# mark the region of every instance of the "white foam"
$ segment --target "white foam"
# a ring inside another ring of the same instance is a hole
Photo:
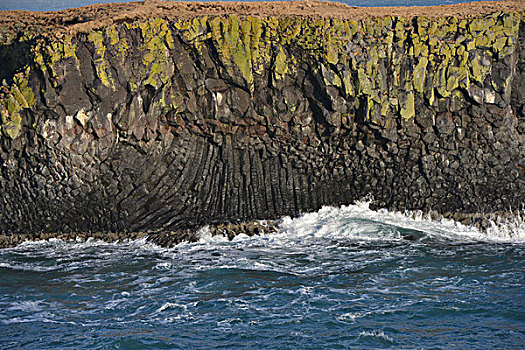
[[[63,252],[82,252],[89,248],[119,247],[136,248],[146,252],[154,252],[174,258],[181,251],[188,253],[204,250],[215,249],[219,246],[234,247],[252,247],[259,250],[284,245],[290,247],[303,245],[305,240],[331,240],[350,239],[358,241],[393,241],[404,239],[399,229],[415,230],[427,238],[466,241],[525,243],[525,210],[515,213],[513,219],[494,218],[484,233],[474,227],[463,225],[450,219],[434,220],[420,212],[396,212],[383,209],[376,211],[369,209],[370,201],[361,201],[351,205],[336,207],[326,206],[315,212],[307,213],[295,218],[283,217],[278,227],[278,232],[266,235],[249,237],[243,234],[239,235],[231,242],[225,237],[220,235],[212,236],[208,225],[200,229],[196,232],[200,240],[196,243],[182,243],[172,248],[164,248],[148,241],[146,237],[136,240],[109,243],[95,239],[68,241],[53,239],[32,242],[27,241],[16,247],[3,249],[3,251],[13,251],[24,254],[38,253],[44,255],[54,256]],[[0,261],[0,267],[24,270],[42,269],[42,271],[52,270],[56,267],[37,267],[22,265],[14,266]],[[170,268],[159,264],[158,268]]]
[[[218,235],[212,236],[209,226],[205,226],[203,227],[197,231],[197,237],[199,237],[199,243],[209,244],[213,244],[221,242],[228,242],[228,237],[222,236],[223,235]]]
[[[343,238],[353,238],[361,240],[393,240],[402,239],[401,235],[395,228],[409,229],[421,232],[431,238],[442,238],[460,240],[511,242],[525,242],[525,215],[519,215],[511,220],[501,220],[493,221],[491,227],[484,233],[474,227],[464,225],[451,219],[433,220],[419,212],[395,212],[384,210],[374,211],[369,208],[370,202],[362,201],[355,204],[337,208],[331,207],[323,207],[319,211],[305,214],[296,218],[285,217],[279,227],[280,231],[287,235],[299,238],[311,237],[332,239]]]
[[[187,309],[187,305],[177,303],[167,302],[161,306],[156,312],[159,313],[165,310],[170,309],[182,309],[182,311],[186,311]]]
[[[337,320],[342,321],[346,321],[346,322],[350,321],[351,322],[355,322],[356,319],[365,317],[370,314],[370,312],[362,313],[358,313],[360,312],[356,313],[346,313],[341,315],[337,317]]]
[[[496,239],[506,240],[510,239],[516,242],[525,242],[525,209],[516,212],[512,219],[508,219],[497,217],[490,220],[490,227],[486,231],[487,235]]]
[[[38,312],[43,310],[42,303],[41,301],[22,301],[20,302],[16,302],[15,304],[8,308],[8,310],[13,311],[35,312]]]
[[[371,338],[375,338],[388,341],[388,342],[393,343],[394,341],[392,338],[385,334],[383,330],[378,330],[380,331],[374,330],[372,331],[363,331],[359,333],[359,338],[365,337],[366,338],[370,337]]]
[[[52,271],[56,269],[56,267],[40,266],[35,264],[23,263],[4,262],[0,262],[0,268],[4,268],[14,270],[24,271],[39,272],[45,272]]]

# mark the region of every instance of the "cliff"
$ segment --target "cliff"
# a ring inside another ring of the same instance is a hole
[[[7,235],[31,232],[127,232],[190,229],[201,225],[274,218],[318,209],[324,205],[342,205],[372,195],[376,207],[459,213],[484,213],[521,209],[525,199],[525,5],[511,2],[414,9],[378,9],[374,17],[367,10],[327,3],[247,4],[149,2],[109,6],[95,6],[52,14],[25,13],[17,26],[12,19],[21,14],[2,12],[0,53],[1,107],[0,165],[0,233]]]

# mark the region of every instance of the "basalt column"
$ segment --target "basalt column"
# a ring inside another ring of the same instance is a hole
[[[318,209],[324,205],[342,205],[371,195],[378,207],[472,213],[521,209],[525,199],[525,26],[522,13],[498,12],[462,18],[388,17],[351,20],[276,17],[220,16],[126,21],[76,34],[25,34],[5,39],[0,48],[2,64],[0,160],[0,233],[165,230],[196,227],[206,224],[280,217]]]

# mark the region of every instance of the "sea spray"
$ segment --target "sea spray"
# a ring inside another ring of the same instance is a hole
[[[239,235],[231,241],[221,236],[211,236],[207,227],[200,230],[201,239],[197,242],[180,244],[169,248],[160,247],[144,239],[115,243],[92,240],[84,242],[54,240],[24,243],[16,247],[0,250],[0,329],[10,330],[0,333],[1,348],[59,348],[148,347],[191,348],[201,343],[231,348],[260,347],[275,349],[283,347],[309,349],[342,347],[360,349],[384,347],[409,348],[445,348],[457,345],[468,348],[519,348],[525,339],[522,333],[523,319],[523,277],[525,247],[522,236],[512,238],[485,232],[448,220],[436,221],[406,213],[370,210],[368,201],[337,208],[329,207],[294,218],[283,218],[276,232],[257,236]],[[417,239],[406,239],[409,234]]]

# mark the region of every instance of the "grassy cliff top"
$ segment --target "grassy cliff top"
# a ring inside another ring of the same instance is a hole
[[[525,11],[525,1],[488,1],[451,5],[419,7],[384,7],[380,8],[352,7],[344,4],[320,1],[238,2],[188,2],[147,0],[142,2],[120,3],[94,5],[54,12],[0,11],[0,32],[16,32],[33,31],[41,33],[51,31],[85,32],[95,28],[103,27],[116,22],[140,20],[154,17],[173,18],[177,19],[207,15],[225,15],[232,14],[258,16],[291,16],[323,18],[353,19],[357,20],[370,17],[397,16],[409,17],[421,15],[431,17],[453,16],[460,17],[490,13],[498,11]]]

